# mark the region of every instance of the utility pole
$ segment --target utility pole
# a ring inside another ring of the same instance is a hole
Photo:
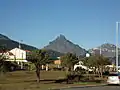
[[[116,22],[116,71],[118,71],[118,38],[119,26],[119,22]]]

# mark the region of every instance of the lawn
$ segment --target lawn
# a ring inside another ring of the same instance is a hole
[[[36,75],[34,71],[17,71],[13,72],[10,72],[5,75],[1,77],[0,78],[0,90],[48,90],[54,88],[58,88],[69,87],[73,86],[88,85],[88,84],[91,85],[96,83],[86,83],[80,82],[72,84],[66,84],[65,82],[63,83],[56,82],[56,80],[63,79],[64,79],[66,74],[65,73],[64,71],[41,71],[41,79],[40,83],[37,83],[36,80]]]
[[[36,81],[36,77],[35,72],[31,71],[17,71],[13,72],[10,72],[5,75],[1,77],[0,78],[0,90],[46,90],[50,88],[55,88],[63,86],[63,87],[67,85],[65,84],[55,83],[55,80],[60,79],[64,79],[65,77],[65,72],[63,71],[41,71],[41,79],[40,83],[37,83]]]

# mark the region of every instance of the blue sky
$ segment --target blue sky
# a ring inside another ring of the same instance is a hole
[[[1,33],[8,36],[12,39],[19,41],[19,40],[23,40],[24,43],[28,44],[41,48],[46,45],[51,41],[55,39],[59,34],[62,34],[66,36],[66,38],[79,45],[87,49],[98,46],[104,43],[111,43],[115,44],[115,39],[116,21],[120,21],[120,0],[0,0],[0,33]]]

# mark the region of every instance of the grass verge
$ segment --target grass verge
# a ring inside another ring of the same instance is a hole
[[[36,80],[36,76],[35,72],[31,71],[17,71],[13,72],[10,72],[5,75],[1,77],[0,78],[0,90],[49,90],[51,88],[56,88],[71,87],[85,85],[92,84],[92,85],[97,83],[81,82],[72,84],[60,83],[55,81],[57,80],[66,78],[64,77],[66,76],[64,71],[41,71],[41,79],[40,83],[37,83]]]

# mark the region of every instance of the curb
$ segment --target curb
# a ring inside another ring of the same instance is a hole
[[[73,89],[78,88],[86,88],[93,87],[97,87],[106,86],[108,84],[102,84],[100,85],[91,85],[79,86],[70,86],[62,88],[57,88],[59,89],[55,88],[57,89],[48,89],[51,90],[58,90],[67,89],[71,88],[69,89],[75,88]]]

